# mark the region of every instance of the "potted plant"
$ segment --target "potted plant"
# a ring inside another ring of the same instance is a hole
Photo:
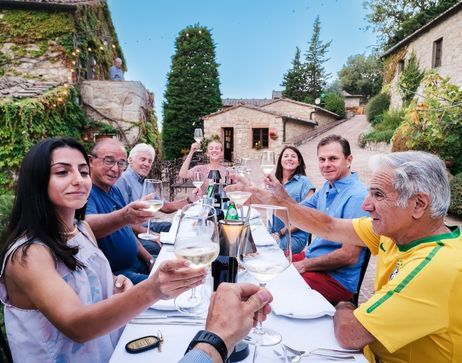
[[[272,140],[276,140],[278,137],[278,136],[277,132],[273,129],[272,128],[269,132],[269,136]]]

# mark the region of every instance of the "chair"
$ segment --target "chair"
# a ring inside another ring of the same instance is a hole
[[[360,271],[360,275],[357,288],[357,293],[355,293],[351,301],[355,306],[358,306],[358,302],[360,293],[360,289],[365,276],[365,275],[368,265],[371,255],[370,249],[366,248],[366,250],[363,263]]]

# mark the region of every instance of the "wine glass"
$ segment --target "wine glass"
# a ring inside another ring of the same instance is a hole
[[[218,256],[220,247],[218,228],[215,209],[208,205],[200,203],[186,205],[181,211],[180,218],[176,233],[174,245],[174,252],[177,258],[183,258],[189,261],[192,268],[199,268],[210,265]],[[201,296],[196,293],[196,289],[194,287],[190,292],[184,293],[178,296],[175,300],[175,306],[179,311],[189,315],[201,315],[206,311],[207,306]]]
[[[275,155],[273,151],[268,150],[264,150],[262,153],[261,163],[261,167],[265,175],[269,174],[274,172],[276,164],[275,161]]]
[[[237,208],[239,208],[241,213],[241,220],[244,221],[244,215],[243,206],[248,199],[250,198],[251,194],[251,192],[241,191],[227,191],[226,193],[228,197],[231,201],[233,201]]]
[[[162,181],[154,179],[145,179],[143,185],[141,199],[149,204],[148,210],[155,212],[161,209],[164,202],[162,198]],[[147,223],[147,232],[138,234],[139,238],[147,240],[155,240],[156,236],[151,233],[150,226],[150,218]]]
[[[204,183],[205,176],[204,175],[204,174],[198,171],[197,171],[193,173],[192,183],[196,188],[200,189]]]
[[[252,224],[251,228],[244,229],[240,236],[238,258],[240,263],[258,282],[261,287],[265,287],[267,282],[271,280],[281,273],[290,266],[292,256],[290,238],[290,231],[287,227],[287,245],[280,246],[279,241],[272,236],[275,230],[275,224],[281,228],[289,226],[288,209],[280,206],[251,204],[250,208],[253,215],[257,215],[259,217],[251,220]],[[265,346],[278,344],[282,339],[281,335],[277,332],[271,329],[263,328],[261,321],[261,315],[259,315],[257,325],[244,340],[252,344]]]
[[[201,128],[195,128],[194,131],[194,140],[199,143],[203,140],[203,132]]]

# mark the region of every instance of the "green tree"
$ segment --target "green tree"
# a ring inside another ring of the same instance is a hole
[[[367,99],[379,93],[382,87],[383,80],[382,73],[383,64],[382,63],[377,55],[371,55],[367,56],[360,54],[349,57],[346,64],[338,73],[339,78],[343,89],[351,94],[361,94]]]
[[[303,101],[306,97],[306,83],[304,67],[300,59],[300,49],[296,46],[296,53],[293,61],[292,62],[292,67],[283,77],[283,81],[281,85],[286,88],[282,91],[282,96],[298,101]]]
[[[313,33],[310,41],[308,50],[305,54],[306,92],[305,102],[312,103],[321,93],[325,87],[330,74],[327,73],[323,64],[327,62],[330,58],[327,58],[327,53],[332,42],[323,43],[320,37],[321,26],[319,16],[317,16],[313,25]]]
[[[403,101],[407,106],[413,98],[424,76],[424,71],[419,70],[419,63],[416,57],[415,53],[412,53],[408,61],[406,66],[403,71],[399,77],[399,89],[401,94],[403,98]]]
[[[449,8],[459,2],[459,0],[389,0],[385,1],[379,0],[365,0],[364,7],[370,11],[367,17],[373,28],[379,35],[379,39],[380,45],[386,49],[392,46],[435,18]]]
[[[324,98],[323,100],[324,104],[324,108],[339,115],[342,118],[344,118],[346,114],[345,109],[345,103],[343,98],[340,94],[332,92],[333,93],[327,93]]]
[[[167,84],[163,106],[163,119],[162,142],[165,159],[172,159],[181,156],[182,149],[187,149],[191,145],[194,128],[203,126],[200,117],[216,111],[222,107],[221,96],[219,88],[219,83],[218,65],[215,58],[215,47],[210,30],[197,24],[193,26],[189,26],[181,31],[175,42],[175,53],[172,59],[172,65],[167,77]]]

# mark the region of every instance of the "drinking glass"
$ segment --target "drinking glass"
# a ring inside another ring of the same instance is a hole
[[[196,128],[194,131],[194,140],[199,143],[202,141],[203,137],[203,132],[201,128]]]
[[[200,189],[204,183],[205,179],[205,177],[203,173],[197,171],[193,173],[192,183],[196,188]]]
[[[148,210],[155,212],[161,209],[163,205],[162,181],[154,179],[145,179],[143,185],[141,199],[149,204]],[[147,225],[147,232],[138,234],[139,238],[147,240],[153,240],[157,237],[151,233],[150,226],[150,220],[148,220]]]
[[[264,150],[262,153],[261,163],[261,167],[265,175],[269,174],[274,172],[276,164],[275,161],[275,155],[273,151],[268,150]]]
[[[192,268],[199,268],[210,265],[217,257],[220,249],[218,228],[215,209],[208,205],[200,203],[186,205],[181,211],[180,218],[176,233],[174,245],[174,252],[177,258],[183,258],[189,261]],[[206,311],[207,305],[201,295],[196,293],[196,289],[194,287],[190,292],[184,293],[178,296],[175,300],[175,306],[179,311],[189,315],[201,315]]]
[[[279,241],[273,238],[272,234],[275,229],[275,223],[278,227],[289,227],[289,220],[287,208],[281,206],[252,204],[250,207],[252,215],[259,216],[251,220],[251,228],[244,229],[240,236],[238,258],[239,262],[258,282],[261,287],[265,287],[268,282],[277,276],[290,266],[292,256],[290,238],[290,230],[287,228],[287,246],[279,246]],[[253,329],[245,339],[249,343],[262,346],[275,345],[279,343],[282,339],[281,335],[277,332],[262,326],[260,311],[257,326]]]
[[[231,201],[233,201],[236,206],[240,211],[242,221],[244,221],[244,215],[243,206],[248,199],[250,198],[251,194],[251,192],[241,191],[227,191],[226,193],[228,197]]]

